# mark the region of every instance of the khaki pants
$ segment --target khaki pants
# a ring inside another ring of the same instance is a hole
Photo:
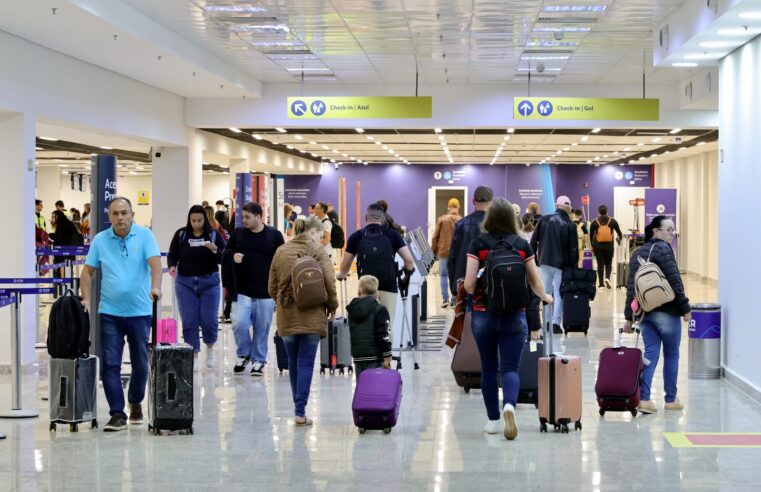
[[[392,347],[394,347],[393,344],[394,326],[396,307],[397,305],[397,301],[399,294],[396,292],[379,291],[379,300],[381,304],[387,308],[389,314],[390,322],[389,328],[390,332],[390,338],[392,343]]]

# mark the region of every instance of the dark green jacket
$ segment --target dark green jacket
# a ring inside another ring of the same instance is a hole
[[[350,331],[352,356],[355,362],[365,362],[378,361],[392,355],[392,347],[390,337],[390,328],[389,314],[385,306],[381,305],[375,297],[371,296],[354,298],[347,307]]]

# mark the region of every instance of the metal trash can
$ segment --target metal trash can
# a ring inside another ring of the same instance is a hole
[[[690,379],[719,379],[721,375],[721,308],[719,304],[707,303],[698,303],[691,306],[691,319],[688,330],[689,344],[688,374]]]

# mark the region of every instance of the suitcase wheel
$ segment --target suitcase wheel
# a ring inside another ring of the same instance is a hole
[[[70,432],[78,432],[78,424],[74,423],[70,424]]]
[[[634,417],[636,417],[638,413],[638,410],[637,409],[633,409],[632,411],[631,409],[631,415]]]
[[[359,433],[361,434],[365,434],[367,429],[365,428],[359,427],[361,428],[358,428]]]
[[[342,375],[344,375],[345,372],[343,368],[339,370],[339,374]]]
[[[605,410],[601,408],[599,411],[600,416],[604,416],[606,412]]]
[[[545,432],[545,434],[548,430],[548,427],[546,423],[541,423],[540,426],[540,432]]]
[[[353,372],[353,366],[348,366],[348,370],[349,374],[353,374],[354,370]]]
[[[282,375],[283,373],[283,369],[279,369],[279,374]]]
[[[321,368],[320,370],[320,374],[323,375],[325,374],[325,368]]]
[[[391,428],[389,427],[385,427],[383,430],[384,434],[389,434],[391,432]]]
[[[575,430],[581,431],[582,430],[582,426],[581,421],[577,421],[575,424]]]
[[[332,369],[331,367],[330,371],[330,375],[334,375],[335,373],[335,369]]]
[[[471,388],[466,386],[466,387],[463,388],[463,389],[466,394],[469,393]]]
[[[96,419],[91,422],[91,428],[93,429],[97,429],[98,427],[98,423],[97,419]]]
[[[193,427],[191,427],[186,430],[186,431],[188,435],[193,435],[194,433]]]
[[[49,427],[49,431],[54,432],[55,432],[57,427],[55,423],[53,422],[51,422]]]
[[[567,424],[562,424],[561,429],[560,427],[561,433],[569,433],[569,428]]]

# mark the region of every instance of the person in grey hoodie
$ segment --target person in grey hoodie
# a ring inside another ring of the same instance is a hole
[[[376,368],[390,368],[392,349],[390,334],[390,323],[388,310],[378,301],[378,279],[371,275],[365,275],[359,279],[359,297],[354,298],[347,307],[350,332],[352,357],[354,361],[355,373],[358,381],[361,372],[367,369]]]

